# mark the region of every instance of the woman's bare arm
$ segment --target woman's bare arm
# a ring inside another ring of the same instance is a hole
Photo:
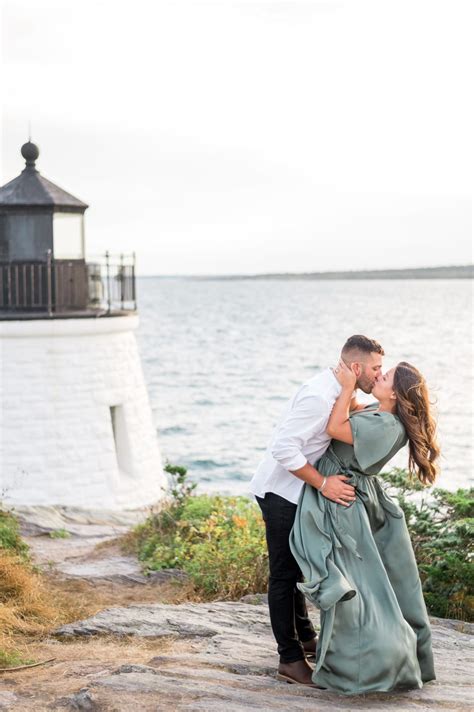
[[[349,444],[353,444],[353,439],[351,426],[349,420],[349,415],[352,392],[352,389],[343,387],[341,392],[335,403],[327,425],[326,432],[333,438]]]
[[[333,438],[349,444],[353,444],[353,440],[352,431],[349,420],[349,415],[353,398],[353,393],[356,381],[356,377],[353,371],[349,368],[341,361],[338,366],[338,371],[337,378],[342,387],[342,390],[334,405],[327,425],[326,432]]]

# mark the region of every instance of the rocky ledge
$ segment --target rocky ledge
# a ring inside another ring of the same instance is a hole
[[[172,605],[161,604],[143,605],[107,609],[88,619],[61,627],[55,634],[61,640],[101,635],[126,636],[175,640],[177,645],[170,645],[169,653],[153,657],[144,665],[126,661],[112,672],[92,677],[87,686],[71,697],[58,700],[49,708],[105,710],[169,710],[242,712],[254,709],[263,712],[278,710],[387,710],[464,710],[470,708],[474,697],[472,689],[473,626],[455,621],[432,620],[437,680],[421,689],[402,693],[368,695],[348,698],[328,692],[280,682],[275,679],[277,659],[264,599],[251,597],[247,601]]]

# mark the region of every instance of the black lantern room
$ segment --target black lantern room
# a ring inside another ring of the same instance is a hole
[[[28,318],[50,316],[99,316],[134,311],[136,307],[135,296],[134,258],[119,255],[114,258],[108,253],[103,257],[86,264],[84,226],[84,213],[89,206],[42,176],[35,167],[40,151],[35,144],[29,141],[20,148],[26,165],[21,174],[0,188],[0,318]]]
[[[21,147],[21,153],[27,163],[21,174],[0,189],[0,261],[47,261],[49,253],[53,259],[85,259],[84,238],[84,213],[88,206],[42,176],[36,168],[36,161],[39,155],[39,149],[34,143],[28,142]]]

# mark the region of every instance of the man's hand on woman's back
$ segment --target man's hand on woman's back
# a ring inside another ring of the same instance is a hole
[[[347,485],[348,479],[346,475],[333,475],[328,478],[323,490],[322,489],[321,494],[330,500],[342,505],[347,506],[356,499],[354,487],[348,484]]]

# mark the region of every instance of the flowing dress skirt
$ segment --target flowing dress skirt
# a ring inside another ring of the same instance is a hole
[[[347,695],[407,688],[421,688],[424,682],[435,679],[431,643],[431,632],[412,546],[402,510],[385,492],[376,477],[350,473],[350,483],[356,487],[357,500],[348,507],[333,503],[307,484],[303,489],[290,538],[291,549],[305,577],[305,583],[297,585],[321,611],[321,631],[313,680],[318,685]],[[340,470],[328,457],[318,463],[318,469],[329,476]]]

